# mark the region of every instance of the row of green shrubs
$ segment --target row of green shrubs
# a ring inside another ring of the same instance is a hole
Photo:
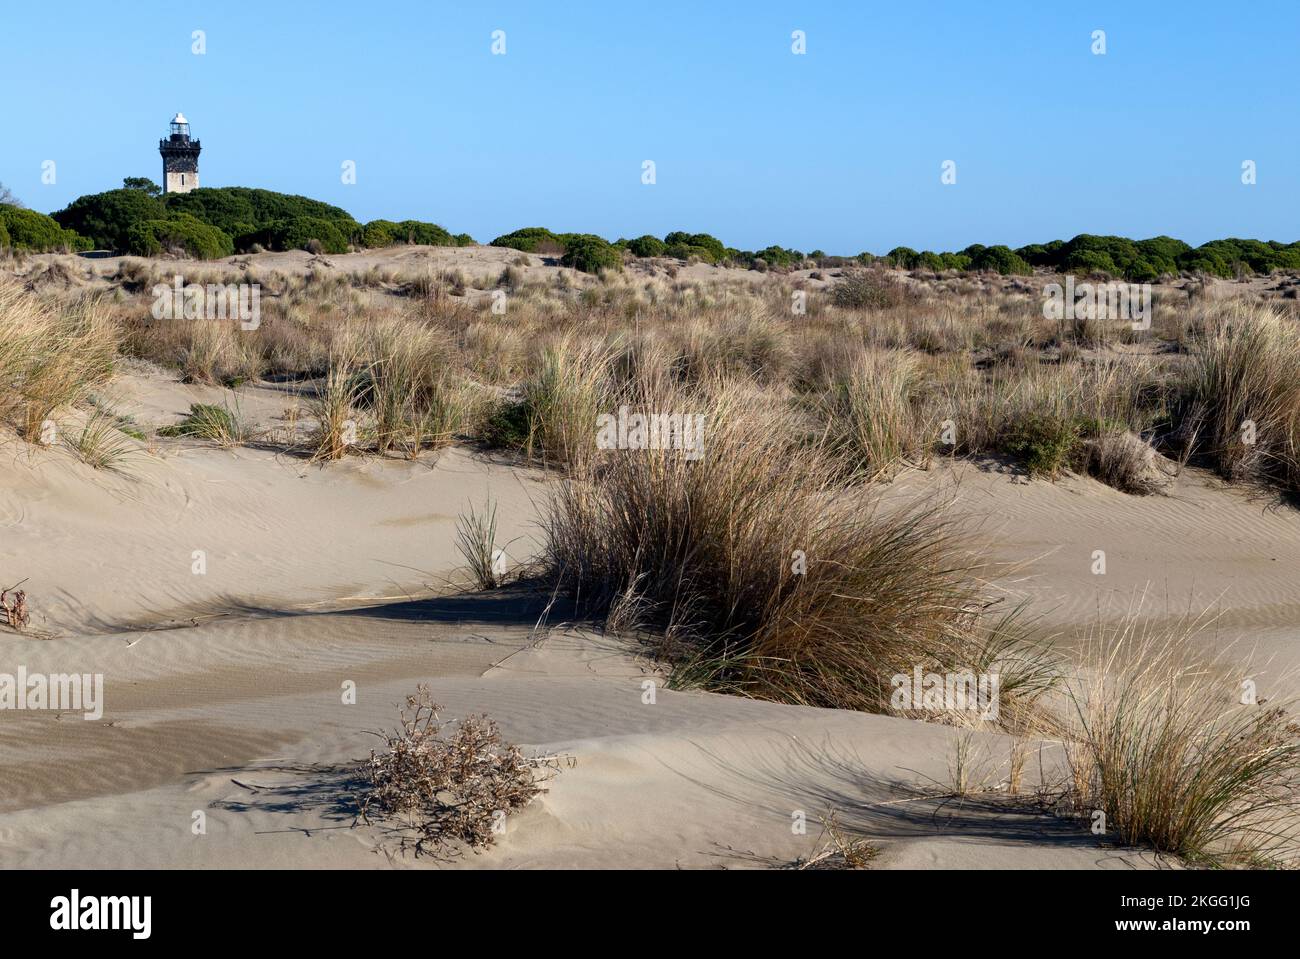
[[[732,249],[710,234],[675,231],[662,238],[646,235],[631,239],[621,238],[612,243],[592,234],[555,233],[544,227],[528,227],[495,238],[491,245],[534,253],[559,255],[563,265],[589,272],[620,266],[624,251],[636,257],[668,257],[686,260],[694,259],[713,264],[725,264],[762,268],[768,266],[793,266],[802,264],[808,257],[800,251],[774,246],[755,252]]]
[[[20,211],[45,222],[45,233],[35,242],[20,243],[10,228],[11,246],[36,251],[59,249],[107,249],[148,256],[174,250],[196,258],[208,259],[261,249],[276,250],[307,249],[324,253],[345,253],[351,248],[417,244],[454,246],[474,243],[468,234],[453,235],[439,225],[415,220],[375,220],[363,225],[339,207],[305,197],[242,187],[202,188],[181,194],[162,194],[158,186],[145,178],[126,178],[124,188],[82,196],[51,217]]]
[[[787,267],[800,265],[812,255],[774,245],[758,251],[746,251],[728,247],[712,235],[705,233],[691,234],[676,230],[661,239],[649,234],[632,239],[620,239],[612,245],[637,257],[671,257],[686,260],[695,259],[714,264],[728,264],[758,268],[768,266]]]
[[[960,252],[934,253],[930,251],[918,252],[906,247],[897,247],[881,259],[889,265],[907,269],[927,269],[939,272],[949,270],[964,271],[991,271],[1006,275],[1028,275],[1033,272],[1032,266],[1018,251],[1014,251],[1004,245],[986,246],[975,244]],[[872,260],[869,255],[859,259]]]
[[[951,270],[992,270],[1007,275],[1026,275],[1040,267],[1064,273],[1101,274],[1137,282],[1152,282],[1163,276],[1184,273],[1203,273],[1228,278],[1246,274],[1267,274],[1277,270],[1300,270],[1300,242],[1288,244],[1238,239],[1214,240],[1195,248],[1180,240],[1165,236],[1135,241],[1124,237],[1082,234],[1070,240],[1027,245],[1014,250],[1004,246],[986,247],[977,243],[959,252],[936,253],[897,246],[882,258],[887,264],[908,269]]]
[[[492,246],[514,249],[530,253],[559,255],[561,264],[584,272],[595,273],[602,269],[618,269],[622,263],[622,249],[594,234],[561,233],[557,234],[544,227],[526,227],[498,237],[491,242]]]
[[[866,252],[852,258],[828,257],[819,250],[807,254],[775,245],[758,251],[744,251],[728,247],[711,234],[675,231],[662,238],[646,235],[610,243],[589,234],[555,233],[543,227],[528,227],[496,238],[491,244],[530,252],[563,254],[562,263],[590,271],[617,264],[623,251],[637,258],[666,257],[756,268],[803,266],[810,261],[820,267],[879,262],[899,268],[941,271],[990,271],[1005,275],[1030,275],[1035,268],[1087,275],[1100,274],[1148,283],[1168,274],[1203,273],[1228,278],[1249,273],[1267,274],[1276,270],[1300,270],[1300,242],[1288,244],[1238,239],[1215,240],[1196,248],[1166,235],[1137,241],[1122,237],[1082,234],[1067,241],[1059,240],[1012,249],[1007,246],[974,244],[958,252],[917,251],[900,245],[881,258]]]
[[[464,246],[475,242],[467,233],[454,235],[437,224],[414,220],[394,221],[378,219],[362,225],[339,207],[301,196],[243,187],[201,188],[188,193],[163,195],[157,185],[144,178],[126,178],[123,188],[81,197],[51,216],[13,206],[0,205],[0,246],[32,252],[108,249],[148,256],[174,249],[203,260],[259,249],[275,250],[308,249],[324,253],[342,253],[351,248],[379,248],[405,244]],[[635,257],[666,257],[756,268],[883,262],[894,267],[940,271],[991,271],[1006,275],[1029,275],[1035,268],[1080,274],[1103,274],[1142,283],[1187,272],[1227,277],[1300,269],[1300,242],[1288,244],[1231,238],[1211,241],[1196,248],[1166,235],[1137,241],[1123,237],[1082,234],[1071,239],[1019,247],[972,245],[958,252],[917,251],[900,245],[881,258],[865,252],[851,259],[827,256],[819,250],[807,254],[775,245],[753,252],[728,247],[711,234],[674,231],[661,238],[651,235],[609,242],[593,234],[555,233],[543,227],[528,227],[496,238],[491,245],[560,256],[562,264],[586,272],[619,267],[625,253]]]
[[[361,245],[371,249],[399,245],[466,246],[474,244],[473,238],[465,233],[453,235],[437,224],[414,220],[396,222],[381,219],[368,222],[363,229]]]

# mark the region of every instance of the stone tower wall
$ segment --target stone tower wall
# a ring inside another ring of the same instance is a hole
[[[202,145],[196,140],[172,138],[160,141],[160,151],[163,162],[163,185],[164,193],[186,193],[199,186],[198,160]]]
[[[179,172],[165,171],[164,193],[185,193],[197,188],[199,184],[199,175],[196,169],[192,172]]]

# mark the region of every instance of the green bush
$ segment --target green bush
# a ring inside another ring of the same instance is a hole
[[[1121,269],[1108,254],[1102,251],[1085,249],[1075,251],[1069,254],[1064,261],[1061,268],[1062,272],[1087,275],[1092,274],[1101,274],[1112,277],[1122,275]]]
[[[396,232],[397,224],[393,221],[377,219],[364,224],[362,238],[362,245],[367,248],[374,249],[389,247],[404,242],[399,240]]]
[[[263,229],[278,221],[307,217],[335,221],[345,237],[354,226],[359,235],[360,227],[347,212],[336,206],[302,196],[244,187],[225,187],[221,188],[199,188],[186,193],[168,194],[162,199],[169,211],[189,213],[204,222],[217,227],[235,238]]]
[[[1048,262],[1050,258],[1044,244],[1030,244],[1016,249],[1015,253],[1032,266],[1049,265],[1056,265]]]
[[[1120,236],[1081,234],[1068,241],[1054,240],[1046,243],[1026,245],[1014,251],[1005,246],[973,244],[958,253],[919,252],[909,247],[897,246],[883,258],[892,266],[908,269],[994,270],[1003,274],[1026,274],[1039,267],[1080,274],[1102,274],[1135,282],[1154,282],[1162,276],[1188,272],[1202,272],[1229,278],[1240,272],[1267,273],[1277,270],[1300,270],[1300,244],[1236,239],[1214,240],[1194,249],[1182,241],[1164,235],[1136,241]],[[870,254],[859,254],[859,259],[868,264],[873,259]],[[767,259],[772,250],[757,254]]]
[[[211,404],[191,404],[190,411],[179,423],[158,429],[158,434],[167,437],[189,436],[206,439],[216,439],[236,436],[240,432],[238,422],[228,407]]]
[[[3,243],[17,249],[32,252],[74,251],[91,249],[90,241],[69,229],[65,229],[51,217],[31,210],[9,205],[0,205],[0,224],[8,238]]]
[[[890,266],[905,269],[915,269],[921,265],[921,253],[909,247],[900,246],[894,248],[887,253],[884,258]]]
[[[1148,283],[1157,281],[1162,272],[1145,259],[1141,257],[1128,264],[1124,272],[1125,279],[1138,283]]]
[[[415,220],[405,220],[397,224],[397,236],[399,241],[417,245],[448,246],[455,245],[455,241],[449,232],[439,225]]]
[[[1111,264],[1105,271],[1117,276],[1123,275],[1124,268],[1139,256],[1135,242],[1120,236],[1080,234],[1067,242],[1061,252],[1065,271],[1077,270],[1076,263],[1088,263]]]
[[[709,234],[703,233],[690,234],[683,231],[675,231],[664,236],[665,255],[686,260],[696,258],[711,263],[716,263],[728,258],[727,248],[716,238]]]
[[[1032,269],[1026,261],[1005,245],[997,245],[984,248],[970,258],[969,269],[977,271],[991,270],[1003,275],[1028,275],[1032,273]]]
[[[524,400],[507,400],[495,405],[485,419],[479,431],[479,439],[489,447],[515,450],[525,448],[532,433],[531,417],[531,406]]]
[[[241,238],[241,246],[247,247],[256,242],[268,250],[281,251],[297,249],[308,249],[313,240],[320,244],[322,252],[330,254],[346,253],[348,249],[348,237],[340,228],[339,222],[317,217],[303,216],[276,221],[252,234]]]
[[[3,219],[0,219],[0,249],[7,249],[11,247],[11,240]]]
[[[346,220],[329,220],[343,236],[348,247],[358,247],[362,245],[363,226],[357,221],[350,219]]]
[[[1072,421],[1053,415],[1032,414],[1010,425],[1000,444],[1002,450],[1021,461],[1030,475],[1054,477],[1073,462],[1078,453],[1081,436],[1081,429]]]
[[[1215,251],[1205,251],[1198,249],[1179,260],[1180,270],[1193,273],[1202,273],[1224,277],[1229,277],[1233,276],[1231,264]]]
[[[94,248],[119,251],[128,249],[130,227],[145,221],[166,219],[167,211],[161,199],[149,195],[146,191],[132,188],[124,188],[80,197],[64,209],[53,214],[53,219],[63,228],[72,230],[89,239]]]
[[[664,255],[667,247],[663,241],[652,235],[647,234],[626,242],[626,247],[632,255],[640,258],[651,257],[659,257]]]
[[[215,259],[231,255],[234,251],[234,244],[231,237],[216,227],[207,224],[188,214],[178,214],[171,218],[143,221],[133,225],[128,233],[127,251],[134,255],[145,256],[155,256],[166,252],[181,253],[196,259]]]
[[[561,265],[589,273],[594,273],[603,268],[611,269],[622,267],[622,257],[620,251],[600,237],[592,235],[571,235],[566,237],[565,251],[560,261]]]
[[[787,267],[802,263],[804,258],[802,253],[796,250],[784,248],[777,245],[772,245],[756,253],[754,258],[763,260],[767,265]]]
[[[553,233],[549,229],[541,227],[530,227],[520,229],[508,234],[502,235],[491,241],[491,246],[510,248],[526,252],[538,252],[538,247],[542,246],[548,250],[560,251],[564,245],[559,236]]]
[[[1019,248],[1015,252],[1032,267],[1046,267],[1058,270],[1061,262],[1061,249],[1065,246],[1064,241],[1054,240],[1044,244],[1032,244]]]
[[[1130,279],[1139,280],[1136,275],[1142,264],[1148,265],[1157,277],[1164,274],[1177,275],[1179,271],[1178,260],[1192,249],[1188,244],[1167,236],[1158,236],[1153,238],[1138,241],[1136,245],[1139,255],[1138,266],[1130,271]]]
[[[161,187],[149,178],[139,177],[127,177],[123,179],[123,188],[140,190],[152,197],[159,197],[162,193]]]
[[[710,263],[717,262],[714,253],[707,248],[685,244],[672,244],[665,247],[665,256],[687,261],[695,259]]]
[[[448,246],[463,245],[460,238],[454,237],[440,225],[416,220],[408,220],[397,222],[386,220],[375,220],[365,225],[363,233],[363,244],[369,248],[411,244],[417,245]],[[467,235],[461,235],[471,242]]]
[[[368,248],[376,248],[410,244],[440,246],[452,246],[465,245],[459,237],[454,237],[440,225],[414,220],[396,222],[380,219],[371,221],[364,226],[362,233],[362,244]],[[462,233],[465,239],[472,243],[472,239]]]

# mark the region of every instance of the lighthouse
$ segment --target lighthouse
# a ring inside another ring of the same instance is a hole
[[[164,193],[184,193],[199,187],[198,159],[201,148],[200,141],[191,138],[189,124],[182,113],[177,113],[170,123],[170,136],[161,140],[159,149],[163,160],[163,177]]]

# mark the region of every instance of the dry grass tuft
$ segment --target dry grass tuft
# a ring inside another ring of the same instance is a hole
[[[1272,481],[1293,492],[1300,492],[1300,331],[1293,320],[1262,306],[1233,303],[1211,319],[1207,333],[1193,347],[1194,362],[1185,379],[1185,432],[1195,435],[1194,446],[1209,456],[1220,474],[1231,480]]]
[[[356,346],[358,355],[365,358],[364,364],[357,363],[365,382],[361,384],[357,402],[367,406],[373,417],[377,452],[382,453],[396,447],[416,456],[423,446],[445,446],[463,419],[464,408],[448,372],[448,353],[437,330],[426,326],[386,321],[366,328]]]
[[[871,268],[848,269],[832,289],[833,302],[840,307],[855,309],[884,309],[898,307],[916,297],[902,282],[894,278],[891,271]]]
[[[920,404],[921,379],[917,361],[907,352],[862,351],[852,360],[843,376],[835,381],[822,401],[822,414],[826,420],[830,443],[850,461],[854,473],[870,481],[891,478],[900,468],[928,466],[938,436],[937,425]]]
[[[308,403],[309,411],[316,421],[316,429],[309,441],[313,451],[313,459],[331,461],[340,459],[359,444],[359,432],[360,408],[366,387],[364,372],[353,353],[345,352],[331,356],[330,366],[318,390]]]
[[[1122,492],[1137,495],[1148,495],[1162,491],[1170,485],[1172,478],[1162,466],[1159,454],[1149,443],[1130,431],[1110,430],[1085,443],[1084,466],[1087,471],[1102,482]]]
[[[481,590],[495,589],[503,584],[506,575],[505,554],[495,543],[497,527],[496,505],[489,500],[485,503],[483,513],[477,513],[471,504],[468,514],[460,514],[456,524],[456,548],[466,560],[472,577]]]
[[[855,839],[848,836],[838,821],[836,814],[832,812],[827,816],[821,817],[823,842],[819,850],[806,859],[799,859],[792,867],[798,870],[851,870],[868,868],[879,854],[879,850],[864,839]]]
[[[140,447],[120,428],[117,418],[111,414],[97,408],[91,411],[77,433],[65,436],[66,445],[85,463],[93,468],[125,473],[133,458],[141,453]]]
[[[1002,716],[1027,708],[1051,682],[1046,664],[1022,638],[1014,621],[988,622],[981,578],[954,518],[930,503],[886,512],[862,492],[844,491],[837,483],[846,465],[826,444],[796,445],[792,430],[768,410],[756,411],[746,390],[724,385],[711,392],[643,393],[638,409],[705,414],[704,458],[693,462],[677,450],[604,450],[556,490],[544,514],[545,562],[555,583],[591,615],[603,617],[632,597],[642,619],[657,626],[652,652],[675,667],[672,681],[809,705],[884,711],[889,708],[892,675],[914,670],[1001,672]]]
[[[1194,622],[1163,629],[1143,625],[1133,613],[1121,625],[1099,629],[1089,644],[1082,669],[1064,686],[1068,707],[1060,722],[1070,773],[1065,800],[1078,815],[1090,818],[1104,813],[1105,834],[1125,844],[1146,846],[1197,863],[1219,866],[1280,864],[1295,859],[1300,827],[1297,790],[1300,785],[1300,731],[1284,703],[1241,701],[1248,673],[1230,665],[1224,652],[1204,663],[1189,662],[1189,650],[1206,623]]]
[[[93,388],[110,378],[117,352],[118,332],[99,297],[81,297],[61,306],[30,295],[14,282],[0,281],[0,417],[16,417],[28,442],[38,442],[42,426],[56,410],[85,399]]]
[[[252,432],[240,412],[237,396],[233,408],[227,404],[192,404],[190,410],[179,423],[158,430],[159,436],[176,437],[190,437],[210,441],[224,448],[229,448],[246,442],[252,438]]]
[[[551,465],[577,467],[589,458],[595,447],[595,424],[597,416],[609,405],[610,391],[608,381],[611,352],[603,343],[590,339],[585,340],[564,336],[542,348],[541,354],[523,385],[523,405],[528,419],[528,436],[525,447],[526,455],[539,457]]]

